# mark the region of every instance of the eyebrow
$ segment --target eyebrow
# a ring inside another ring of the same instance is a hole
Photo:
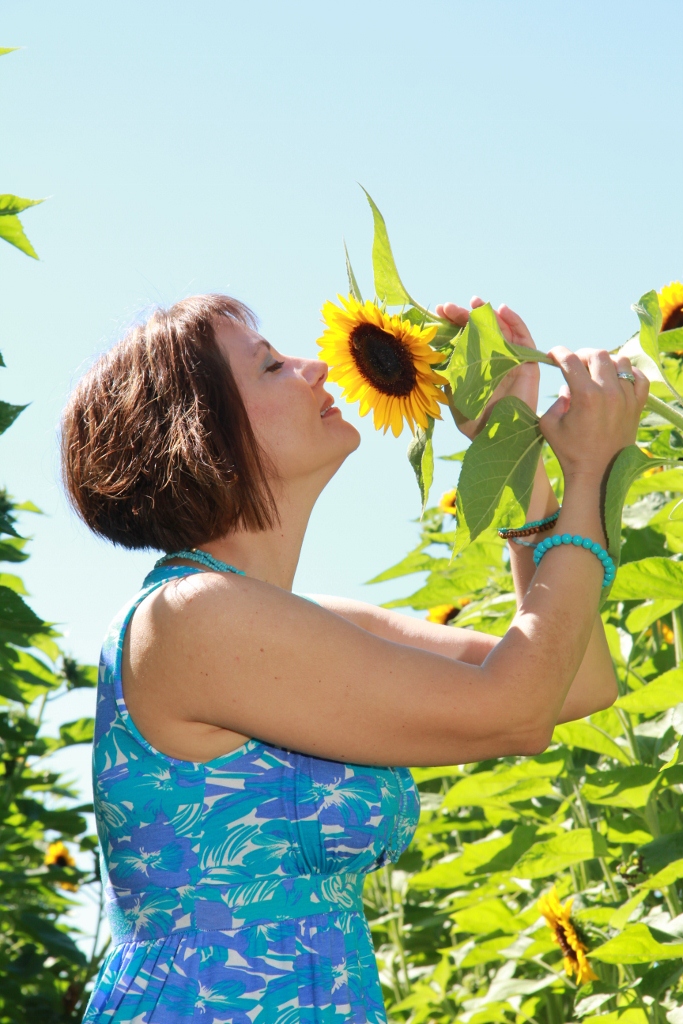
[[[260,339],[255,347],[254,351],[256,356],[262,345],[266,348],[269,353],[272,352],[272,347],[269,342],[264,339]]]

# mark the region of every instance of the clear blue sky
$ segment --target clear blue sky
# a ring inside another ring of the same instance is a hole
[[[554,0],[424,0],[420,3],[299,0],[66,2],[4,0],[1,44],[25,47],[0,61],[4,129],[0,190],[50,200],[23,216],[41,263],[0,245],[2,398],[32,404],[0,443],[1,478],[15,496],[37,502],[47,515],[26,522],[35,539],[25,574],[36,610],[63,625],[67,647],[83,660],[96,661],[104,628],[125,599],[136,590],[152,558],[114,550],[90,537],[67,510],[58,481],[56,427],[69,387],[144,309],[200,291],[226,290],[254,306],[265,333],[283,351],[314,354],[322,302],[345,288],[342,237],[346,237],[361,283],[370,288],[371,219],[357,181],[368,187],[386,216],[401,274],[414,295],[426,304],[478,294],[525,314],[540,346],[616,345],[635,329],[630,304],[643,292],[683,275],[681,177],[682,153],[683,8],[678,0]],[[418,494],[404,454],[409,435],[383,437],[361,420],[363,444],[323,496],[312,520],[296,583],[298,590],[336,593],[380,601],[407,591],[402,582],[364,589],[363,582],[398,559],[414,544]],[[437,429],[437,454],[464,446],[451,424]],[[78,692],[64,705],[63,718],[88,713],[93,695]],[[452,464],[440,463],[436,491],[452,483]]]

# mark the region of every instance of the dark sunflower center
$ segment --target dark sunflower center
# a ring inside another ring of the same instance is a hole
[[[55,866],[64,867],[70,866],[67,858],[63,855],[58,855],[54,860]]]
[[[362,376],[379,391],[384,394],[399,397],[408,396],[414,388],[417,380],[417,373],[409,352],[405,345],[393,335],[372,324],[361,323],[352,330],[350,337],[351,349],[358,369]]]
[[[564,956],[576,960],[576,954],[570,944],[569,944],[565,930],[559,922],[555,930],[556,936],[562,952]]]
[[[683,306],[680,306],[669,313],[662,325],[661,331],[665,331],[672,330],[683,326]]]

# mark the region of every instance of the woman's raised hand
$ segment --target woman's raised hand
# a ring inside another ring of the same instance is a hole
[[[605,350],[583,349],[574,353],[561,345],[549,352],[561,369],[566,381],[557,400],[540,420],[540,427],[560,462],[566,480],[576,476],[602,478],[616,455],[635,441],[641,412],[648,396],[649,384],[647,378],[624,357],[613,357]],[[633,375],[635,382],[616,376],[620,372],[627,372]]]
[[[495,391],[483,412],[476,420],[468,420],[458,415],[457,421],[458,427],[467,437],[474,438],[486,422],[494,404],[503,397],[514,396],[520,398],[535,412],[538,404],[539,368],[537,363],[528,362],[520,365],[509,372]],[[496,315],[500,329],[507,341],[520,346],[535,348],[535,344],[527,327],[522,318],[503,303],[497,311]],[[464,328],[468,320],[470,310],[450,302],[436,306],[436,314]],[[483,305],[485,301],[476,295],[471,301],[472,310]]]

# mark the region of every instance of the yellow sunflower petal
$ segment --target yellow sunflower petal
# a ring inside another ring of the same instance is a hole
[[[390,315],[372,302],[361,303],[350,296],[339,296],[339,305],[328,301],[324,304],[322,312],[326,328],[318,343],[321,357],[329,366],[329,379],[341,385],[346,401],[360,401],[359,413],[364,416],[372,408],[374,412],[373,420],[376,429],[390,430],[398,438],[405,420],[413,432],[416,423],[426,429],[429,417],[441,418],[439,406],[446,401],[442,388],[447,381],[431,369],[444,357],[429,346],[437,331],[437,326],[419,327],[397,314]]]
[[[683,283],[679,281],[675,281],[662,288],[658,295],[659,302],[662,315],[662,331],[673,329],[677,327],[683,326]]]

